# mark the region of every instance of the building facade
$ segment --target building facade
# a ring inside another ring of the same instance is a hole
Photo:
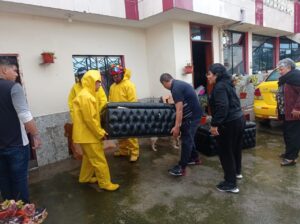
[[[67,101],[69,91],[74,82],[74,73],[78,67],[84,66],[90,69],[100,69],[107,92],[111,82],[108,72],[109,64],[122,64],[132,70],[132,80],[136,85],[139,99],[158,97],[167,94],[159,82],[160,73],[167,72],[173,74],[175,78],[186,81],[197,87],[206,84],[205,74],[209,65],[216,62],[222,62],[232,74],[250,74],[274,68],[279,59],[287,56],[300,61],[300,2],[288,0],[212,0],[208,1],[186,0],[73,0],[67,1],[57,0],[0,0],[0,57],[15,57],[19,65],[21,81],[24,87],[29,105],[39,127],[44,145],[33,157],[39,166],[54,162],[69,157],[69,153],[63,127],[69,120]],[[53,63],[47,63],[42,58],[41,53],[51,53],[54,58]],[[189,65],[193,65],[193,70],[188,69]]]

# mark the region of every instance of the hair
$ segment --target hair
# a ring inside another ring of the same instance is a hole
[[[209,68],[209,71],[213,73],[213,74],[217,76],[217,79],[220,79],[222,77],[229,77],[229,74],[228,74],[226,69],[225,66],[220,63],[216,63],[212,64]]]
[[[293,70],[296,68],[295,62],[291,59],[289,58],[284,58],[286,59],[283,59],[278,62],[278,66],[276,67],[290,67],[292,71]]]
[[[4,58],[0,58],[0,66],[7,66],[11,67],[12,66],[16,66],[16,63],[12,60],[7,57],[2,57]]]
[[[160,77],[160,81],[161,83],[166,82],[168,82],[172,80],[174,78],[168,73],[163,73]]]

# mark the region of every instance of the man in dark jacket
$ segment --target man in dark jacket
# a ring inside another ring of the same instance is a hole
[[[278,64],[278,69],[281,76],[278,83],[279,85],[277,96],[278,114],[280,119],[284,121],[284,127],[283,131],[284,141],[286,146],[285,151],[282,155],[283,159],[281,163],[282,166],[288,166],[295,165],[298,157],[300,146],[300,140],[299,136],[300,130],[300,71],[295,69],[295,64],[293,60],[288,58],[281,60]]]
[[[242,137],[244,126],[244,119],[240,104],[239,98],[238,98],[231,80],[231,76],[227,73],[226,68],[221,64],[217,63],[210,66],[207,77],[209,83],[215,86],[214,87],[209,98],[209,102],[212,113],[212,118],[210,131],[212,135],[216,137],[217,142],[219,146],[219,157],[224,173],[224,180],[217,185],[217,190],[224,192],[238,193],[239,189],[236,182],[237,178],[242,178],[241,169],[241,163]]]
[[[27,133],[31,134],[33,142],[32,148],[34,149],[38,148],[41,144],[37,128],[28,107],[22,86],[18,83],[15,82],[17,77],[18,77],[16,65],[9,60],[5,59],[0,59],[0,188],[1,194],[4,200],[8,199],[21,200],[26,203],[29,203],[28,180],[29,142],[27,137]]]
[[[178,164],[169,170],[169,174],[176,176],[181,176],[185,175],[185,169],[187,165],[199,165],[201,162],[197,151],[195,145],[194,141],[194,137],[202,115],[202,110],[196,94],[192,86],[185,82],[179,80],[175,80],[169,73],[165,73],[160,76],[160,81],[165,88],[171,90],[173,101],[174,99],[176,110],[176,118],[175,125],[172,129],[171,132],[176,140],[181,132],[181,158]]]

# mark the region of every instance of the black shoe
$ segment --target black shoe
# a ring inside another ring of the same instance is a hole
[[[202,159],[201,161],[198,157],[197,159],[190,159],[188,163],[188,165],[201,165],[202,163]]]
[[[180,166],[181,165],[177,165],[172,168],[168,170],[169,174],[170,174],[174,176],[185,176],[185,169]]]
[[[235,185],[228,183],[225,182],[225,183],[217,185],[217,189],[222,192],[237,193],[239,193],[239,188]]]
[[[226,181],[222,181],[217,185],[216,186],[217,188],[220,187],[224,186],[226,183]]]

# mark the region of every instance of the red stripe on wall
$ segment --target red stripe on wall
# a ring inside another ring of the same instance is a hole
[[[163,11],[166,11],[171,9],[174,8],[174,0],[162,0],[163,7]]]
[[[171,9],[175,7],[176,8],[184,9],[189,10],[193,10],[193,0],[162,0],[163,7],[163,11],[166,11]]]
[[[280,57],[280,37],[276,37],[274,40],[274,44],[275,48],[274,49],[275,51],[274,54],[275,52],[274,56],[274,60],[275,64],[274,63],[273,67],[277,67],[276,66],[279,61]]]
[[[258,25],[263,26],[263,0],[255,0],[255,21],[256,25]]]
[[[175,0],[175,7],[178,8],[189,10],[193,10],[193,0]]]
[[[295,0],[294,7],[294,32],[296,33],[300,33],[300,2],[296,2]]]
[[[139,20],[138,2],[138,0],[124,0],[125,2],[126,19]]]
[[[249,34],[247,31],[245,34],[245,47],[244,45],[245,53],[244,51],[245,55],[245,59],[244,62],[245,60],[244,66],[245,66],[244,70],[246,74],[249,74],[249,40],[248,42],[249,38]]]

